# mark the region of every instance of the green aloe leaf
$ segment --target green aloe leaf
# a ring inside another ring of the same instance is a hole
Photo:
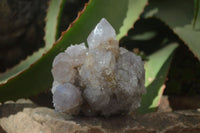
[[[59,38],[58,34],[60,21],[63,9],[66,2],[66,0],[51,0],[47,13],[46,21],[45,32],[45,38],[44,36],[45,42],[46,50],[49,50],[52,46],[52,45],[56,40],[57,39]]]
[[[141,106],[138,110],[139,113],[146,113],[150,112],[155,111],[159,104],[160,99],[163,93],[163,91],[165,87],[164,83],[169,69],[173,53],[173,51],[177,48],[178,44],[176,43],[172,43],[168,45],[161,49],[160,49],[147,57],[149,59],[145,64],[146,75],[145,76],[145,84],[147,91],[146,96],[145,94],[142,98]]]
[[[22,97],[27,97],[49,89],[51,88],[52,81],[52,77],[51,72],[52,62],[55,56],[62,51],[64,51],[68,46],[86,41],[88,35],[95,26],[100,20],[101,18],[105,18],[112,24],[116,31],[118,36],[116,37],[119,39],[126,34],[128,30],[132,27],[133,23],[137,20],[140,14],[143,10],[148,0],[90,0],[88,4],[81,13],[80,13],[75,22],[71,24],[67,31],[63,32],[59,40],[55,43],[53,48],[52,48],[36,62],[29,67],[31,65],[25,65],[26,68],[14,77],[10,78],[1,78],[2,83],[0,87],[0,101],[4,101],[12,99],[13,100]],[[46,36],[46,39],[50,39],[50,36]]]
[[[156,0],[150,0],[148,5],[145,10],[144,16],[147,17],[152,17],[152,16],[156,17],[160,19],[172,28],[175,33],[187,44],[190,49],[199,60],[200,58],[200,44],[199,46],[200,38],[200,13],[196,14],[196,18],[193,10],[197,11],[199,10],[200,6],[198,5],[194,5],[194,1],[190,0],[184,0],[186,1],[178,0],[165,0],[160,1]],[[193,28],[193,24],[195,20],[195,28]],[[200,5],[200,2],[195,3]],[[194,9],[194,7],[198,8],[198,9]]]

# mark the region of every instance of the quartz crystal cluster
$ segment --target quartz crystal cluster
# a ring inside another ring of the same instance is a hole
[[[132,112],[140,106],[141,99],[141,95],[145,93],[145,89],[144,85],[145,79],[145,72],[143,63],[140,57],[129,51],[121,47],[116,39],[116,35],[115,31],[111,25],[109,24],[107,20],[103,18],[97,25],[87,38],[88,48],[82,43],[78,45],[72,45],[63,52],[57,55],[53,61],[53,65],[52,72],[54,80],[52,89],[53,97],[53,103],[56,111],[74,115],[81,113],[88,116],[97,115],[109,116],[116,114]]]

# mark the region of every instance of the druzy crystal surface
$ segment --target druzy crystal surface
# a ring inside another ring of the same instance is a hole
[[[68,114],[75,115],[80,113],[89,116],[97,115],[101,115],[108,116],[116,114],[132,112],[140,106],[141,99],[141,95],[145,93],[145,89],[144,85],[145,79],[145,72],[143,63],[140,57],[129,51],[119,46],[118,42],[116,39],[116,35],[115,31],[111,25],[109,24],[107,20],[103,18],[97,25],[87,38],[88,48],[82,43],[78,45],[72,45],[63,52],[57,55],[53,61],[53,65],[52,72],[54,80],[52,89],[53,97],[53,103],[56,111],[63,112]]]

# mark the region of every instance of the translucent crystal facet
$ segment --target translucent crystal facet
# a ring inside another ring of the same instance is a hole
[[[86,48],[84,43],[77,45],[73,45],[69,47],[63,52],[57,55],[54,60],[53,65],[52,72],[54,79],[52,90],[53,96],[53,101],[55,109],[60,112],[65,112],[69,114],[77,114],[81,112],[86,115],[101,115],[108,116],[113,114],[126,113],[133,111],[140,106],[141,99],[141,95],[145,93],[145,89],[144,85],[145,79],[145,72],[143,63],[140,57],[129,51],[123,48],[119,47],[118,41],[116,39],[116,34],[113,28],[106,19],[102,19],[88,37],[87,41],[90,48]]]
[[[93,49],[100,45],[102,42],[102,44],[108,42],[110,40],[115,40],[116,38],[116,34],[114,29],[113,28],[106,19],[103,18],[96,26],[92,32],[90,34],[87,39],[88,44],[90,49]]]
[[[76,112],[76,108],[78,108],[82,101],[80,90],[75,86],[69,83],[65,83],[65,84],[58,85],[55,90],[53,94],[53,102],[56,110],[60,112],[64,112],[73,111],[73,113]]]

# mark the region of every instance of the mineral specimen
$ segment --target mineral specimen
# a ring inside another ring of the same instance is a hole
[[[54,60],[53,65],[52,72],[54,80],[52,89],[53,97],[53,103],[56,111],[74,115],[81,113],[88,116],[95,115],[99,115],[108,116],[116,114],[132,112],[140,106],[141,99],[141,95],[145,93],[145,89],[144,85],[145,79],[145,72],[143,63],[140,57],[129,51],[119,46],[118,42],[116,39],[116,35],[115,31],[109,23],[103,18],[97,25],[93,31],[89,35],[87,40],[89,48],[86,47],[84,43],[77,45],[72,45],[63,52],[57,55]]]

